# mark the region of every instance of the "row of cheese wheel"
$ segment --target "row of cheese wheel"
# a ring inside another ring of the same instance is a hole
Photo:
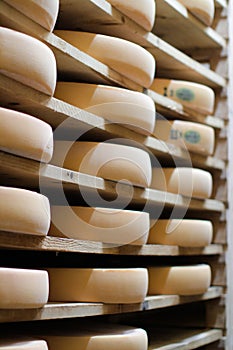
[[[49,201],[47,197],[38,193],[28,190],[6,187],[0,187],[0,230],[2,231],[44,236],[46,235],[91,241],[98,241],[104,243],[123,245],[127,244],[142,245],[147,243],[152,244],[161,244],[176,245],[186,247],[201,247],[206,246],[211,243],[213,235],[213,227],[211,222],[207,220],[190,220],[186,219],[158,220],[153,220],[147,212],[121,209],[115,209],[95,207],[68,206],[54,206],[50,207]]]
[[[195,264],[197,265],[151,267],[145,268],[48,268],[41,270],[12,268],[0,267],[0,277],[1,281],[0,288],[0,309],[26,309],[39,308],[45,305],[48,301],[53,302],[97,302],[113,304],[125,304],[142,303],[147,295],[199,295],[205,293],[211,285],[211,269],[209,265],[205,264]]]
[[[55,25],[57,19],[59,8],[59,0],[49,1],[51,0],[4,0],[9,4],[40,25],[50,31],[52,31]],[[144,0],[143,3],[139,0],[108,0],[108,2],[127,16],[132,19],[146,30],[151,31],[155,23],[156,17],[156,0]],[[177,0],[182,4],[205,24],[209,26],[213,21],[215,9],[214,4],[214,0]]]

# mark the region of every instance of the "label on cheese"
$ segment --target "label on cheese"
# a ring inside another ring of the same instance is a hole
[[[14,339],[12,336],[11,339],[1,339],[0,342],[0,349],[3,350],[48,350],[48,347],[46,341],[42,340],[23,339],[19,338],[20,339]]]
[[[120,38],[107,36],[107,35],[98,34],[83,32],[56,30],[54,33],[74,46],[88,54],[94,58],[105,64],[119,73],[146,88],[149,88],[154,78],[155,72],[155,59],[147,50],[136,44]]]
[[[50,125],[38,119],[26,114],[0,107],[0,150],[28,158],[47,163],[51,160],[53,152],[53,132]]]
[[[215,7],[214,0],[177,0],[181,3],[185,6],[186,6],[188,10],[205,24],[209,27],[212,23],[214,18],[215,11]]]
[[[49,299],[50,301],[85,302],[98,302],[118,304],[139,303],[143,301],[147,293],[148,283],[148,278],[147,269],[143,268],[126,268],[118,269],[96,268],[92,269],[88,268],[48,268],[50,284],[50,294]]]
[[[1,51],[0,52],[0,73],[5,75],[46,94],[52,96],[55,90],[57,74],[55,57],[51,49],[46,45],[40,41],[30,36],[7,28],[1,27],[0,32]]]

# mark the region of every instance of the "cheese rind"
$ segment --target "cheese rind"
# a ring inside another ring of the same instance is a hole
[[[18,269],[10,268],[0,268],[0,278],[1,282],[0,287],[0,309],[26,309],[39,308],[46,304],[48,300],[49,289],[48,272],[41,270]]]
[[[195,83],[181,80],[176,80],[155,78],[150,88],[150,89],[173,100],[182,104],[187,107],[196,111],[203,114],[213,114],[214,111],[215,97],[214,91],[210,88],[202,84]]]
[[[183,195],[189,197],[193,197],[203,199],[209,198],[211,195],[213,187],[213,182],[212,175],[208,172],[201,169],[192,168],[184,167],[179,167],[175,168],[152,168],[152,177],[151,188],[159,190]]]
[[[0,187],[0,230],[5,231],[36,235],[45,236],[48,232],[50,224],[50,206],[48,198],[38,193],[31,191],[22,189],[6,187]]]
[[[116,87],[92,84],[63,82],[58,82],[56,88],[54,96],[59,99],[76,106],[77,107],[105,118],[114,123],[119,123],[129,128],[144,134],[148,135],[152,133],[154,129],[156,114],[154,101],[148,96],[146,94],[121,88]]]
[[[57,19],[59,7],[59,0],[5,0],[8,4],[15,8],[22,13],[46,29],[50,31],[52,31],[55,25]]]
[[[211,222],[206,220],[171,219],[173,220],[159,220],[151,227],[147,244],[155,244],[176,245],[182,247],[203,247],[208,245],[211,243],[213,235],[213,226]]]
[[[210,155],[214,152],[215,134],[214,129],[211,127],[197,123],[189,122],[178,120],[171,121],[165,120],[157,120],[153,134],[156,137],[162,140],[193,152],[199,153],[205,155]]]
[[[88,268],[84,269],[74,268],[50,268],[48,269],[50,284],[50,292],[49,301],[95,302],[128,304],[129,303],[139,303],[143,301],[146,295],[148,286],[148,276],[147,269],[142,268],[106,269],[97,268],[93,269]]]
[[[55,34],[68,42],[72,45],[88,54],[94,58],[105,64],[119,73],[146,88],[151,86],[155,73],[155,59],[147,50],[136,44],[120,38],[107,36],[107,35],[98,34],[83,32],[79,32],[59,30],[54,30]]]
[[[167,294],[190,295],[197,295],[202,294],[206,292],[210,286],[211,282],[211,270],[209,265],[204,264],[184,266],[160,267],[148,267],[149,281],[148,295],[161,294]]]
[[[126,0],[109,0],[108,2],[110,3],[118,9],[123,13],[140,25],[145,29],[150,32],[155,22],[156,6],[155,0],[146,0],[140,1],[130,0],[124,1]]]
[[[148,238],[150,223],[149,214],[145,212],[134,211],[104,208],[77,207],[61,206],[52,206],[52,223],[50,228],[49,235],[55,236],[66,237],[76,239],[95,241],[123,245],[127,244],[142,245],[146,243]]]
[[[22,83],[51,96],[54,92],[56,84],[56,61],[52,50],[46,45],[40,41],[30,36],[7,28],[1,27],[0,32],[1,51],[0,52],[0,73],[12,78]]]
[[[91,142],[79,142],[57,141],[55,145],[52,163],[59,166],[76,171],[112,180],[125,182],[142,187],[148,187],[151,182],[151,175],[152,171],[150,158],[148,153],[138,148],[105,142],[101,143]]]
[[[53,152],[53,132],[50,125],[38,119],[26,114],[0,107],[0,150],[28,158],[47,163],[51,160]]]
[[[9,340],[5,339],[1,339],[0,342],[0,349],[3,350],[48,350],[48,347],[46,341],[42,340],[15,339],[11,339]]]
[[[194,15],[199,18],[202,22],[208,26],[212,24],[214,18],[215,10],[214,0],[177,0],[181,3],[185,6],[186,6],[189,11]]]

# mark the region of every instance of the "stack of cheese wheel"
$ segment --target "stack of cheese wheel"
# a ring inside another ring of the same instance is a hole
[[[108,349],[115,350],[121,349],[128,350],[148,350],[148,340],[146,331],[140,328],[134,328],[126,326],[101,324],[94,327],[91,325],[85,328],[79,326],[78,328],[65,331],[60,329],[56,331],[47,331],[43,337],[47,342],[50,350],[63,350],[67,349],[72,350],[110,350]]]
[[[215,7],[214,0],[177,0],[181,3],[194,15],[198,18],[205,24],[209,27],[212,23],[214,18],[215,11]]]
[[[121,124],[140,133],[148,135],[152,133],[154,129],[156,116],[155,105],[152,99],[143,93],[138,92],[116,87],[92,84],[65,82],[58,82],[56,88],[54,96],[77,107],[102,117],[112,122]]]
[[[0,287],[0,309],[28,309],[39,308],[43,306],[47,303],[49,294],[49,282],[48,275],[47,271],[39,270],[24,269],[8,268],[2,267],[0,270],[0,278],[1,282]]]
[[[83,32],[56,30],[55,34],[67,41],[67,42],[108,66],[124,76],[130,79],[143,87],[148,88],[152,84],[155,73],[155,59],[147,50],[136,44],[120,38],[107,36],[106,35]]]
[[[52,163],[59,166],[76,171],[112,180],[125,182],[142,187],[148,187],[151,182],[151,175],[152,171],[150,158],[147,152],[138,148],[134,147],[104,142],[100,143],[94,142],[80,142],[56,141],[55,145]]]
[[[49,31],[52,31],[55,25],[57,19],[59,7],[59,0],[19,0],[5,0],[8,4],[15,8],[22,13]]]
[[[34,235],[45,236],[48,232],[50,225],[50,206],[48,198],[38,193],[32,191],[21,189],[8,187],[4,187],[0,186],[0,230],[10,232],[29,234]]]
[[[197,295],[202,294],[206,292],[210,286],[211,282],[211,270],[209,265],[205,264],[199,264],[195,265],[176,266],[154,267],[148,267],[149,281],[148,295],[163,294],[191,295]]]
[[[48,350],[48,347],[46,341],[42,340],[30,339],[24,339],[20,338],[18,339],[14,339],[10,338],[12,339],[1,339],[0,342],[0,349],[3,350]]]
[[[205,220],[183,219],[172,219],[170,220],[160,219],[151,227],[148,240],[148,244],[153,244],[176,245],[182,247],[203,247],[208,245],[211,243],[213,235],[213,226],[211,221]]]
[[[141,1],[129,0],[108,0],[109,4],[110,3],[118,9],[123,13],[140,25],[147,31],[151,31],[154,25],[156,12],[156,5],[155,0],[145,0]]]
[[[215,96],[214,91],[210,88],[204,85],[196,83],[186,81],[155,78],[150,88],[150,89],[175,101],[180,103],[189,108],[195,111],[206,115],[213,114],[215,101]]]
[[[0,150],[28,158],[47,163],[51,160],[53,152],[53,135],[52,128],[46,123],[36,118],[26,114],[0,107]]]
[[[96,241],[121,245],[129,244],[138,245],[142,245],[147,242],[150,225],[149,214],[145,212],[127,210],[103,208],[78,207],[60,206],[52,206],[52,223],[50,228],[49,235],[77,239]]]
[[[153,168],[152,173],[152,178],[151,187],[158,190],[165,191],[190,197],[205,199],[210,197],[212,193],[213,182],[212,175],[208,172],[201,169],[184,167],[179,167],[175,168]]]
[[[148,290],[148,274],[147,269],[143,268],[63,268],[48,268],[50,287],[49,300],[53,302],[55,301],[64,302],[100,302],[114,304],[127,304],[143,302]]]
[[[56,84],[56,77],[57,73],[56,66],[56,61],[52,50],[42,42],[28,35],[6,28],[0,27],[0,34],[1,49],[0,54],[0,72],[5,75],[48,95],[52,96],[54,92]]]
[[[215,133],[213,128],[209,126],[197,123],[190,122],[178,120],[171,121],[165,120],[157,120],[153,134],[156,137],[162,140],[193,152],[199,153],[203,155],[207,156],[212,154],[214,150],[215,138]]]

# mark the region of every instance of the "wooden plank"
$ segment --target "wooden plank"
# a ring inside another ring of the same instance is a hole
[[[195,296],[181,297],[177,295],[166,295],[150,296],[146,297],[144,302],[139,304],[113,304],[91,303],[48,303],[43,308],[37,309],[0,309],[0,322],[13,322],[56,319],[83,317],[103,315],[118,314],[139,311],[151,310],[169,307],[176,305],[178,305],[213,299],[220,297],[222,290],[220,287],[210,287],[208,291],[202,295]]]
[[[146,244],[141,247],[130,245],[109,247],[109,244],[105,244],[100,242],[96,242],[54,237],[48,236],[44,237],[0,231],[0,247],[5,248],[21,249],[26,250],[47,251],[66,252],[92,254],[124,255],[145,256],[159,256],[202,255],[211,255],[222,254],[223,250],[222,246],[217,244],[212,244],[206,247],[200,248],[183,248],[176,246],[158,245]]]
[[[227,6],[227,0],[215,0],[215,7],[218,8],[226,8]]]

